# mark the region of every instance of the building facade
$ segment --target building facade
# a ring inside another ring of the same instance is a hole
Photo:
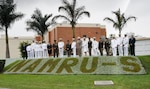
[[[135,54],[138,55],[150,55],[150,38],[138,38],[135,40],[137,40],[135,44]]]
[[[99,38],[102,37],[106,37],[106,29],[104,25],[96,24],[77,24],[75,30],[75,38],[80,37],[81,37],[85,36],[89,38],[96,37],[96,40],[99,41]],[[45,36],[45,40],[48,42],[53,43],[55,39],[56,40],[58,41],[60,37],[61,38],[62,38],[64,42],[67,42],[67,40],[72,41],[73,33],[72,29],[70,24],[64,23],[60,23],[62,24],[58,24],[49,29],[49,31]]]
[[[9,37],[9,44],[10,58],[21,58],[20,51],[19,50],[19,46],[21,42],[27,42],[31,43],[34,39],[34,37]],[[0,59],[2,59],[6,57],[6,49],[5,36],[2,36],[0,39]]]

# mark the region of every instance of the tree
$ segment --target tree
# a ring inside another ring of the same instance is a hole
[[[114,19],[107,17],[103,19],[109,21],[113,23],[113,26],[114,28],[119,30],[119,34],[121,35],[121,32],[124,27],[127,23],[129,21],[132,19],[134,19],[136,22],[136,17],[132,16],[128,17],[125,17],[125,13],[121,13],[120,8],[118,11],[114,11],[111,13],[115,14],[116,18],[117,19],[113,20]]]
[[[6,47],[6,58],[10,58],[9,46],[9,42],[8,39],[9,41],[8,36],[8,28],[10,28],[11,24],[20,19],[23,17],[23,14],[19,12],[17,13],[15,12],[16,6],[16,4],[3,4],[5,5],[0,5],[0,24],[2,28],[5,32]]]
[[[73,38],[75,38],[75,26],[77,23],[78,19],[82,17],[84,15],[90,17],[90,13],[87,11],[85,11],[85,6],[77,7],[77,5],[76,0],[73,0],[71,3],[66,0],[62,0],[62,2],[63,6],[60,6],[58,9],[59,12],[62,11],[67,15],[58,15],[53,18],[53,22],[54,21],[58,18],[62,18],[69,22],[72,27],[73,33]]]
[[[31,30],[37,32],[37,34],[41,36],[43,41],[44,39],[44,34],[48,31],[48,27],[53,24],[51,23],[53,22],[49,23],[51,22],[46,22],[48,21],[51,16],[52,18],[52,14],[47,15],[47,14],[43,16],[40,10],[38,9],[37,8],[34,12],[34,13],[31,17],[31,19],[26,22],[28,27],[27,26],[27,31]]]

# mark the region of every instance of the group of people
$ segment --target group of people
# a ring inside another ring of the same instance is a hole
[[[85,56],[94,56],[103,55],[103,45],[105,45],[105,49],[109,51],[110,45],[110,43],[108,39],[107,38],[105,42],[103,42],[100,38],[100,41],[98,42],[95,37],[91,38],[82,37],[84,38],[82,38],[78,37],[77,40],[74,38],[72,38],[72,42],[71,43],[68,39],[66,43],[66,45],[62,40],[62,38],[59,38],[59,40],[57,43],[55,39],[54,41],[54,44],[52,45],[53,49],[54,57],[64,57],[64,52],[66,52],[66,54],[69,58],[71,56],[73,57],[80,56],[78,57]],[[107,55],[109,55],[109,52],[107,52]]]
[[[53,57],[64,57],[64,53],[65,54],[69,57],[71,56],[73,57],[80,56],[78,57],[85,56],[96,56],[100,55],[102,56],[105,54],[102,52],[106,52],[106,55],[109,56],[117,56],[117,53],[120,56],[128,56],[128,48],[130,45],[130,54],[134,56],[135,56],[135,44],[136,40],[133,36],[129,39],[127,35],[126,35],[123,37],[122,38],[120,34],[119,37],[115,38],[116,37],[112,37],[112,39],[105,38],[105,39],[100,38],[98,42],[96,39],[96,37],[90,38],[85,37],[81,38],[79,37],[76,39],[74,38],[73,37],[71,43],[68,39],[66,43],[64,43],[62,38],[59,38],[59,41],[54,40],[54,43],[52,44],[48,43],[48,45],[45,41],[41,42],[34,42],[28,45],[25,49],[27,54],[27,58],[29,59],[38,58],[47,58],[53,54]]]
[[[136,40],[132,34],[131,38],[128,38],[128,37],[125,33],[124,37],[121,37],[120,33],[118,38],[113,37],[111,41],[112,55],[115,56],[117,55],[117,48],[118,50],[118,55],[121,56],[128,56],[130,50],[130,54],[134,56],[135,56],[135,44]]]
[[[35,42],[33,41],[31,44],[25,45],[25,43],[23,43],[22,50],[22,55],[24,55],[23,59],[24,58],[28,59],[39,58],[46,58],[49,56],[47,55],[51,53],[50,47],[51,49],[50,45],[51,46],[50,44],[46,44],[46,42],[45,41],[41,42],[37,42],[39,41]]]

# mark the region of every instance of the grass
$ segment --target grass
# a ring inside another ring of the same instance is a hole
[[[19,75],[14,75],[0,74],[0,88],[20,89],[150,89],[150,56],[139,56],[139,57],[145,68],[148,74],[144,75],[27,75],[23,74]],[[94,86],[94,84],[93,84],[95,80],[112,80],[114,83],[114,85],[110,86]]]

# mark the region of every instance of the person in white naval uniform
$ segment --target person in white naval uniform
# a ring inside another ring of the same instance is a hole
[[[128,49],[129,43],[129,39],[125,33],[123,41],[124,55],[124,56],[128,56]]]
[[[32,49],[30,53],[31,53],[31,58],[35,58],[35,47],[36,43],[33,41],[31,44],[31,49]]]
[[[86,37],[84,37],[82,43],[82,48],[83,56],[87,56],[88,54],[88,40],[87,42]]]
[[[42,42],[40,41],[38,45],[39,45],[38,49],[39,47],[38,54],[38,58],[42,58],[43,56],[43,51],[42,46]]]
[[[64,55],[64,41],[63,43],[62,38],[59,38],[58,46],[59,52],[59,57],[63,57]]]
[[[93,37],[92,50],[93,48],[93,55],[96,56],[99,54],[98,47],[98,41],[96,41],[96,37]]]
[[[116,56],[117,54],[117,41],[114,36],[112,40],[111,39],[111,44],[113,56]]]
[[[27,55],[27,59],[31,59],[32,57],[31,50],[32,52],[31,44],[30,44],[26,47]]]
[[[71,45],[71,48],[73,53],[73,57],[76,57],[76,42],[74,37]]]
[[[40,54],[39,56],[40,47],[39,42],[36,42],[36,44],[34,46],[35,58],[39,58]]]
[[[117,39],[117,44],[119,56],[123,56],[123,39],[119,33],[119,37]]]
[[[48,54],[47,45],[45,41],[43,41],[42,44],[42,54],[43,58],[47,58],[48,56]]]

